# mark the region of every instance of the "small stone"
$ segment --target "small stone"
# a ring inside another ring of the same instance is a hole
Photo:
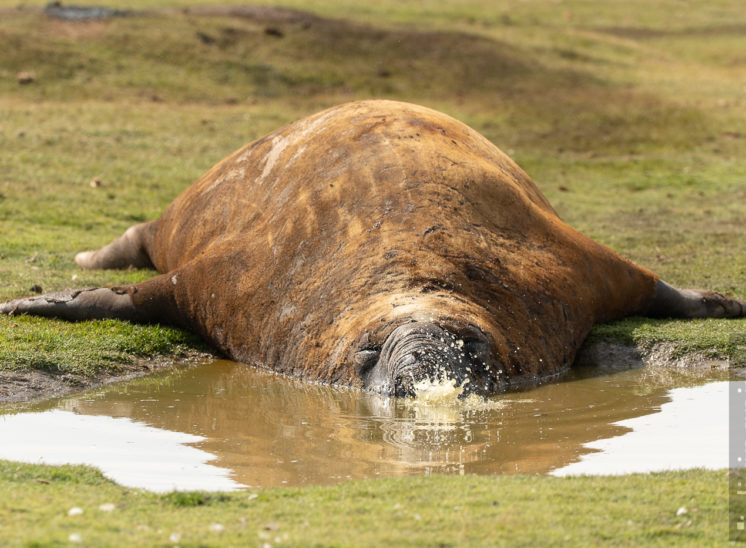
[[[71,533],[68,538],[69,542],[74,543],[81,543],[82,541],[82,537],[80,534],[76,533]]]
[[[32,83],[35,81],[36,77],[35,73],[31,71],[22,71],[17,74],[16,77],[18,84],[23,85],[27,85]]]
[[[221,533],[224,531],[224,527],[222,524],[218,523],[214,523],[209,525],[209,530],[212,532],[217,533]]]
[[[172,533],[169,537],[169,541],[173,543],[178,543],[181,539],[181,534],[177,533]]]
[[[279,525],[275,522],[270,522],[264,526],[264,529],[268,531],[275,531],[279,529]]]
[[[112,503],[104,503],[99,506],[99,510],[102,511],[106,512],[110,512],[116,509],[116,505]]]
[[[683,506],[679,508],[676,513],[676,516],[680,516],[685,515],[688,513],[688,510],[684,507]]]
[[[75,516],[82,515],[83,513],[83,509],[79,507],[72,507],[68,512],[68,516]]]

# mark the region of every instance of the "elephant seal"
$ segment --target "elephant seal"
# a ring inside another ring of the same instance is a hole
[[[709,291],[674,289],[650,271],[634,264],[564,224],[530,178],[512,160],[481,135],[447,115],[413,104],[377,100],[344,104],[302,119],[247,145],[220,162],[174,200],[158,220],[132,226],[119,239],[97,251],[78,254],[76,260],[82,268],[155,267],[162,275],[132,286],[75,290],[0,304],[2,313],[24,313],[78,319],[113,317],[138,322],[163,322],[194,330],[232,359],[302,378],[363,388],[395,396],[413,395],[422,379],[453,378],[469,392],[491,393],[561,373],[568,368],[593,325],[632,315],[699,317],[743,317],[746,304]]]

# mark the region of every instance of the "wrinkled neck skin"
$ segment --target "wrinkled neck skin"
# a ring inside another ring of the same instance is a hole
[[[568,369],[574,358],[575,339],[582,341],[593,320],[588,320],[578,328],[573,328],[574,309],[568,307],[566,319],[562,324],[563,309],[549,300],[546,307],[531,309],[509,300],[510,295],[497,295],[483,301],[492,301],[492,310],[479,305],[467,294],[432,292],[427,293],[400,291],[371,297],[338,317],[325,333],[319,335],[319,340],[341,340],[346,333],[356,333],[357,337],[350,339],[329,359],[329,369],[337,368],[339,382],[388,396],[417,396],[417,384],[426,379],[435,382],[453,378],[462,389],[462,394],[492,395],[556,377]],[[525,313],[523,318],[518,314],[505,313],[500,310],[517,310]],[[549,330],[557,324],[561,329]]]
[[[417,395],[418,385],[424,381],[436,383],[456,381],[456,386],[462,387],[462,394],[488,394],[496,392],[499,381],[498,371],[490,371],[488,351],[489,345],[487,338],[477,327],[469,326],[456,333],[434,322],[415,321],[400,325],[389,334],[380,350],[372,349],[362,349],[355,355],[355,370],[362,381],[364,389],[391,396],[404,397]]]

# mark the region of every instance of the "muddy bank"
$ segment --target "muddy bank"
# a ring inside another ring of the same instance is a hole
[[[188,356],[177,360],[166,358],[157,358],[120,366],[118,371],[108,372],[95,376],[88,376],[65,373],[54,373],[41,370],[0,372],[0,404],[18,403],[40,400],[97,387],[107,384],[129,380],[165,369],[215,358],[212,354],[195,351]],[[603,366],[621,370],[642,367],[655,367],[697,369],[727,369],[732,365],[728,357],[714,357],[704,352],[698,352],[677,356],[676,345],[669,343],[660,343],[648,349],[604,341],[599,341],[583,346],[577,357],[576,364],[585,367]]]
[[[640,346],[630,346],[618,343],[606,341],[597,341],[585,345],[580,350],[575,360],[576,365],[585,366],[603,366],[624,369],[643,367],[662,367],[686,369],[715,369],[726,370],[732,366],[730,358],[703,351],[681,354],[675,344],[666,342],[655,344],[648,348]]]
[[[166,369],[213,359],[215,355],[203,352],[193,351],[186,356],[178,359],[162,357],[147,360],[143,359],[131,364],[123,364],[115,371],[109,371],[93,376],[37,370],[13,371],[0,371],[0,404],[20,403],[41,400],[59,396],[73,392],[81,391],[116,382],[126,381]]]

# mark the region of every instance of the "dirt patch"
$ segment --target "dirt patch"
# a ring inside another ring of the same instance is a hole
[[[586,345],[578,352],[575,364],[592,367],[596,366],[611,367],[622,369],[644,367],[658,367],[686,369],[728,370],[731,366],[731,360],[727,357],[718,356],[702,351],[689,353],[682,355],[678,354],[676,345],[669,343],[658,343],[649,348],[600,341]]]
[[[139,360],[135,363],[123,365],[115,372],[108,372],[93,376],[64,373],[57,373],[41,370],[19,371],[0,371],[0,405],[4,404],[26,402],[47,399],[112,383],[129,380],[173,367],[213,359],[214,355],[196,351],[191,351],[187,356],[176,361],[172,359],[159,358],[148,360]]]

